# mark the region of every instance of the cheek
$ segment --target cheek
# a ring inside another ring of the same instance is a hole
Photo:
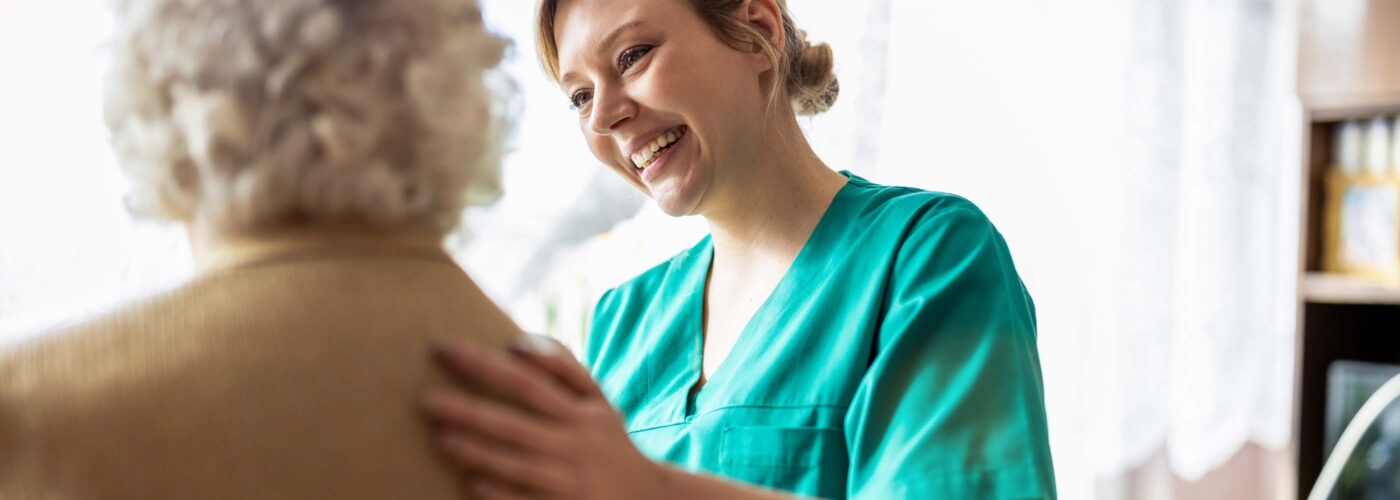
[[[651,196],[649,188],[640,181],[638,173],[631,166],[630,162],[619,163],[620,154],[614,141],[607,137],[586,133],[585,134],[589,148],[595,158],[634,187],[644,194]]]
[[[675,51],[668,57],[656,59],[649,69],[646,87],[654,108],[678,112],[694,125],[711,128],[729,129],[751,119],[762,98],[758,78],[744,62],[742,55],[730,50]]]
[[[686,94],[705,84],[701,79],[705,76],[694,71],[694,62],[684,54],[673,57],[664,57],[654,60],[647,73],[647,86],[657,98],[675,101],[681,101]]]
[[[626,177],[630,177],[632,175],[630,163],[620,163],[621,154],[613,140],[608,137],[585,133],[590,151],[596,159],[610,169]]]
[[[617,148],[615,142],[606,137],[590,133],[586,130],[582,130],[585,136],[590,150],[595,158],[611,167],[617,167],[614,164],[620,156]],[[585,125],[581,128],[586,129],[587,125]]]
[[[708,114],[727,104],[723,101],[736,89],[727,70],[723,69],[732,63],[722,54],[715,54],[697,50],[673,49],[652,60],[641,82],[646,101],[655,109],[675,112],[686,115]]]

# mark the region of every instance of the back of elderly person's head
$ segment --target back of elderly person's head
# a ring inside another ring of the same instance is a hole
[[[506,128],[503,107],[486,83],[507,45],[485,29],[476,0],[116,0],[117,32],[106,114],[120,162],[134,180],[128,204],[136,213],[178,220],[199,219],[224,230],[254,230],[291,223],[330,221],[387,225],[419,225],[443,232],[454,227],[466,205],[490,201],[499,191],[500,150]]]

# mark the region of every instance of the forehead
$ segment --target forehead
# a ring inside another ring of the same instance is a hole
[[[663,25],[676,21],[678,16],[688,14],[686,0],[559,0],[555,14],[554,37],[562,74],[569,72],[570,67],[585,64],[590,56],[595,56],[608,48],[602,46],[608,36],[620,28],[638,21],[651,25]]]

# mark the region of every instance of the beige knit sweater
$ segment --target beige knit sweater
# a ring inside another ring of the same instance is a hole
[[[445,380],[429,358],[431,340],[457,336],[503,346],[518,334],[514,325],[437,246],[390,241],[329,243],[313,241],[274,242],[224,253],[190,284],[98,319],[42,336],[39,340],[0,351],[0,500],[110,499],[462,499],[462,480],[433,449],[430,432],[415,404],[425,384]]]

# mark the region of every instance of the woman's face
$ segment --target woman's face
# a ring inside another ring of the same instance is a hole
[[[692,9],[686,0],[564,0],[557,6],[555,30],[560,62],[561,87],[579,114],[579,125],[594,155],[655,200],[666,213],[675,216],[705,213],[707,195],[724,182],[742,182],[743,170],[757,155],[764,109],[760,75],[771,66],[761,55],[740,52],[725,44]]]

